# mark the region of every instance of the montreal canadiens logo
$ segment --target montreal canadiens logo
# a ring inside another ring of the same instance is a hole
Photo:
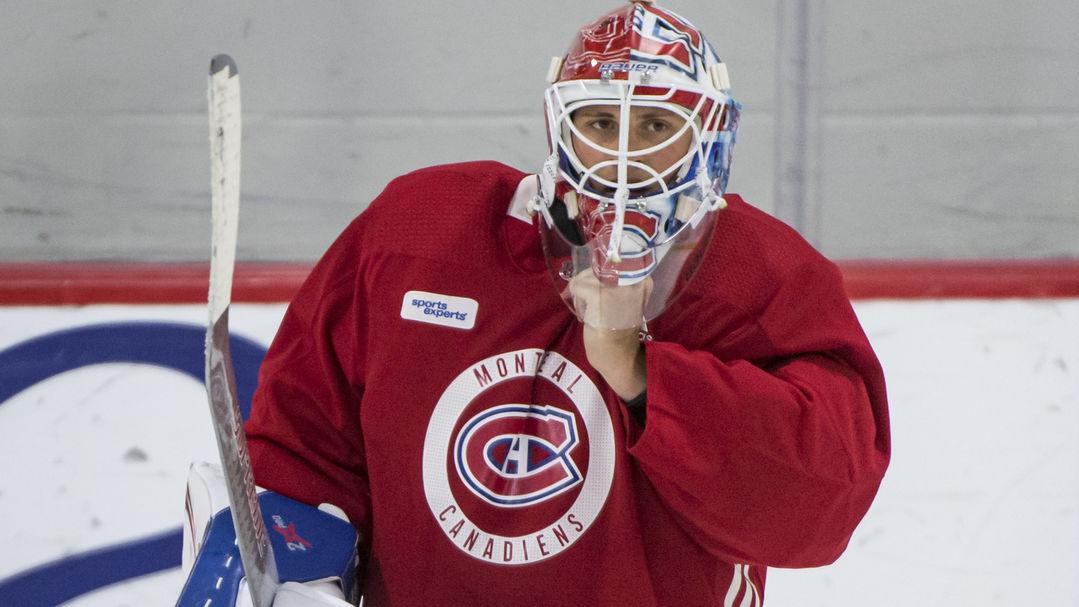
[[[582,480],[582,475],[568,453],[579,443],[573,414],[549,406],[507,405],[490,409],[473,417],[459,434],[455,450],[458,473],[472,491],[481,498],[493,504],[508,506],[525,506],[544,501],[567,491]]]
[[[535,348],[508,352],[479,361],[462,371],[443,392],[432,413],[424,443],[423,464],[424,492],[433,517],[450,542],[468,556],[496,565],[526,565],[554,557],[585,535],[605,505],[611,487],[617,455],[611,418],[600,391],[587,375],[563,355]],[[526,403],[497,401],[497,394],[516,394],[516,380],[530,393],[533,385],[544,382],[558,389],[541,391],[557,402]]]

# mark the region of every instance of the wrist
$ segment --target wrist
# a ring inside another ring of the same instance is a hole
[[[630,359],[616,366],[605,371],[600,371],[605,380],[614,392],[624,401],[630,401],[642,395],[646,389],[646,379],[645,356],[643,348],[638,344],[636,351]]]
[[[597,328],[585,325],[583,329],[584,333],[584,342],[589,363],[620,398],[631,399],[639,395],[645,389],[645,353],[638,336],[638,330],[611,330]]]

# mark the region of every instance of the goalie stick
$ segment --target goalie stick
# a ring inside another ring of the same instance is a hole
[[[209,291],[209,323],[206,336],[206,360],[205,379],[213,423],[226,482],[237,541],[254,607],[270,607],[280,582],[272,548],[260,510],[236,392],[235,377],[229,349],[228,321],[236,248],[240,191],[239,187],[241,135],[240,96],[238,69],[229,55],[217,55],[211,62],[208,86],[208,104],[211,159],[212,239]]]

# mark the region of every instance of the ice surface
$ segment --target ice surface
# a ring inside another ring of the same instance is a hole
[[[1079,605],[1079,438],[1079,300],[859,302],[855,307],[885,367],[889,389],[894,449],[892,464],[873,507],[837,564],[809,571],[770,570],[767,589],[767,605],[834,606]],[[64,373],[21,392],[0,407],[0,518],[9,523],[0,528],[0,578],[64,556],[141,537],[180,525],[183,485],[189,460],[216,458],[204,392],[198,382],[172,371],[137,365],[109,364]],[[205,323],[202,306],[94,306],[81,308],[0,308],[0,350],[26,338],[67,327],[114,320],[164,320]],[[80,607],[126,605],[172,605],[183,579],[175,569],[107,588],[68,603]],[[269,343],[284,306],[233,306],[232,330],[264,344]]]

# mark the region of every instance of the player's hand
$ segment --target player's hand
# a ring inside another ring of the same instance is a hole
[[[645,355],[639,339],[644,307],[652,288],[652,282],[650,278],[634,285],[622,286],[604,286],[591,271],[585,270],[570,280],[569,286],[577,313],[583,324],[583,340],[589,362],[619,396],[625,400],[633,399],[645,390]]]

